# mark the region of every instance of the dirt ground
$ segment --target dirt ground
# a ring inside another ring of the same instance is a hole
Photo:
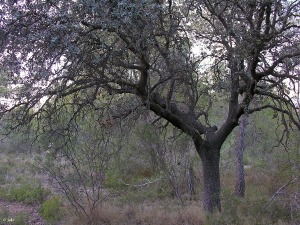
[[[0,213],[5,211],[8,212],[10,218],[7,218],[8,222],[2,221],[0,221],[0,225],[7,225],[12,223],[9,221],[12,217],[12,219],[17,215],[23,213],[24,213],[30,216],[26,224],[33,225],[45,225],[45,223],[38,213],[38,208],[37,206],[33,206],[17,202],[14,202],[4,201],[0,199]]]

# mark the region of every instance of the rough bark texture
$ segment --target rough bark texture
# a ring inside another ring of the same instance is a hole
[[[201,158],[203,166],[204,191],[204,209],[209,212],[211,212],[215,209],[216,209],[221,212],[220,193],[220,180],[219,161],[219,157],[215,155],[208,154],[209,156],[205,155],[205,156]]]
[[[199,143],[195,142],[196,149],[199,154],[201,158],[203,169],[203,187],[204,185],[203,201],[204,209],[208,212],[221,211],[220,190],[220,171],[219,167],[220,157],[220,148],[212,145],[206,144],[199,145]]]
[[[244,141],[245,135],[245,131],[247,123],[247,117],[246,115],[242,115],[240,120],[240,124],[237,141],[236,154],[236,178],[235,191],[235,195],[239,197],[244,197],[245,193],[245,182],[244,167],[244,163],[243,158],[245,146],[245,139]]]

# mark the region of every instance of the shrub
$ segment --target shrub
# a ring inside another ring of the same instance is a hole
[[[40,185],[36,187],[32,186],[34,185],[26,184],[22,184],[22,185],[18,187],[14,187],[10,189],[8,198],[9,197],[12,201],[13,200],[20,202],[23,202],[28,204],[32,204],[37,202],[41,203],[49,194],[51,192],[45,189]]]
[[[27,224],[28,218],[29,220],[29,215],[25,213],[21,213],[21,214],[16,215],[12,224],[15,225],[22,225]]]
[[[6,208],[4,209],[0,212],[0,222],[3,221],[7,220],[9,217],[9,210]]]
[[[61,210],[61,205],[60,198],[57,196],[53,196],[55,197],[52,197],[43,202],[40,209],[40,213],[43,219],[50,223],[54,223],[60,219],[62,215]]]
[[[0,185],[2,185],[6,183],[6,177],[9,170],[9,167],[6,165],[1,165],[0,168]]]

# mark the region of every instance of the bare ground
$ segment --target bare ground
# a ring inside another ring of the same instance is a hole
[[[27,205],[27,204],[16,202],[5,201],[0,199],[0,213],[3,212],[8,212],[9,218],[6,219],[8,219],[12,218],[12,219],[16,216],[23,213],[27,215],[29,215],[29,220],[28,218],[27,224],[32,225],[45,225],[45,223],[41,217],[38,212],[38,206]],[[0,220],[0,224],[3,225],[9,224],[9,222],[1,221]]]

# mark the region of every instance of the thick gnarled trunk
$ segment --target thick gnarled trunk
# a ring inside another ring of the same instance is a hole
[[[213,157],[207,157],[205,156],[201,157],[201,159],[203,167],[203,171],[204,193],[204,198],[203,202],[204,206],[204,209],[209,212],[212,212],[216,210],[221,211],[220,194],[220,180],[219,161],[219,157],[213,155]]]
[[[219,167],[220,159],[220,147],[213,146],[209,145],[200,145],[195,142],[196,149],[201,158],[203,170],[203,184],[204,188],[203,199],[203,204],[205,211],[210,212],[221,211],[220,190],[220,171]]]

